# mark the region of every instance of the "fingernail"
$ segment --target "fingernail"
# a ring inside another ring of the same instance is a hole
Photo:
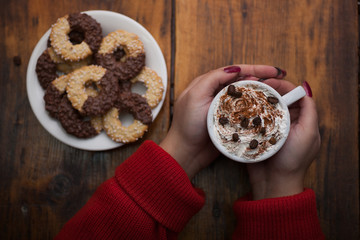
[[[241,70],[241,68],[237,66],[231,66],[224,68],[224,72],[229,73],[239,73]]]
[[[302,84],[305,90],[307,96],[312,97],[312,91],[310,86],[307,81],[303,81],[303,83]]]
[[[279,68],[280,67],[275,67],[276,71],[277,69],[277,73],[276,77],[280,76],[282,74],[284,78],[287,74],[287,72],[286,71]]]

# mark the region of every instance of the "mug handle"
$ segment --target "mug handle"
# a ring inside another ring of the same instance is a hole
[[[307,95],[303,87],[301,86],[299,86],[294,89],[286,94],[282,96],[282,98],[286,105],[288,106],[292,104]]]

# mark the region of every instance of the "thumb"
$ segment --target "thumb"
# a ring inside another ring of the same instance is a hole
[[[199,78],[197,82],[193,85],[193,89],[199,96],[204,97],[214,97],[215,94],[224,87],[229,84],[236,81],[242,69],[238,66],[228,66],[230,67],[221,68],[211,71],[204,75]]]

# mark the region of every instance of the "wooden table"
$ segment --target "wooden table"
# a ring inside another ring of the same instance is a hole
[[[113,175],[115,168],[134,152],[143,141],[113,150],[98,152],[83,151],[67,146],[50,135],[40,124],[31,110],[26,91],[26,70],[31,53],[37,42],[56,19],[70,12],[99,9],[110,10],[129,16],[144,26],[154,37],[161,47],[167,64],[169,83],[166,99],[161,112],[145,137],[159,143],[165,135],[170,124],[172,104],[193,78],[212,69],[235,63],[266,64],[280,67],[288,71],[287,79],[299,85],[304,79],[310,83],[318,109],[322,143],[321,151],[311,166],[306,177],[306,186],[316,190],[318,210],[322,228],[328,239],[359,239],[359,183],[358,54],[358,14],[356,1],[334,0],[330,1],[262,0],[231,0],[227,1],[213,0],[96,1],[28,1],[2,1],[0,15],[1,94],[0,119],[0,239],[51,239],[70,217],[81,208],[99,185]],[[250,191],[245,166],[221,157],[195,177],[192,182],[207,193],[206,206],[189,222],[179,239],[229,239],[234,228],[235,219],[232,210],[234,200]],[[21,63],[14,61],[14,56],[20,56]]]

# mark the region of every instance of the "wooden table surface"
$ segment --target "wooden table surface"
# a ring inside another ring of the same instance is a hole
[[[286,79],[298,85],[305,79],[311,85],[318,110],[322,144],[320,153],[311,166],[306,177],[306,186],[315,190],[322,229],[328,239],[359,239],[359,181],[358,56],[358,13],[356,1],[333,0],[298,1],[294,0],[234,0],[222,1],[218,0],[86,1],[15,0],[1,1],[0,18],[1,93],[0,100],[0,239],[51,239],[59,231],[63,224],[81,208],[100,184],[114,174],[115,168],[134,152],[145,138],[160,143],[170,126],[172,104],[190,81],[195,77],[212,69],[237,63],[266,64],[281,67],[288,72]],[[162,49],[166,61],[169,79],[165,102],[159,115],[144,138],[136,143],[108,151],[92,152],[75,149],[57,140],[43,128],[31,110],[26,90],[26,76],[27,66],[33,49],[40,38],[58,18],[71,12],[95,9],[108,10],[124,14],[142,24],[154,37]],[[250,190],[245,165],[234,162],[220,156],[213,164],[195,177],[192,183],[205,190],[207,197],[205,207],[190,221],[178,239],[229,239],[234,229],[235,220],[232,210],[232,203]],[[15,56],[20,56],[21,64],[13,62]]]

